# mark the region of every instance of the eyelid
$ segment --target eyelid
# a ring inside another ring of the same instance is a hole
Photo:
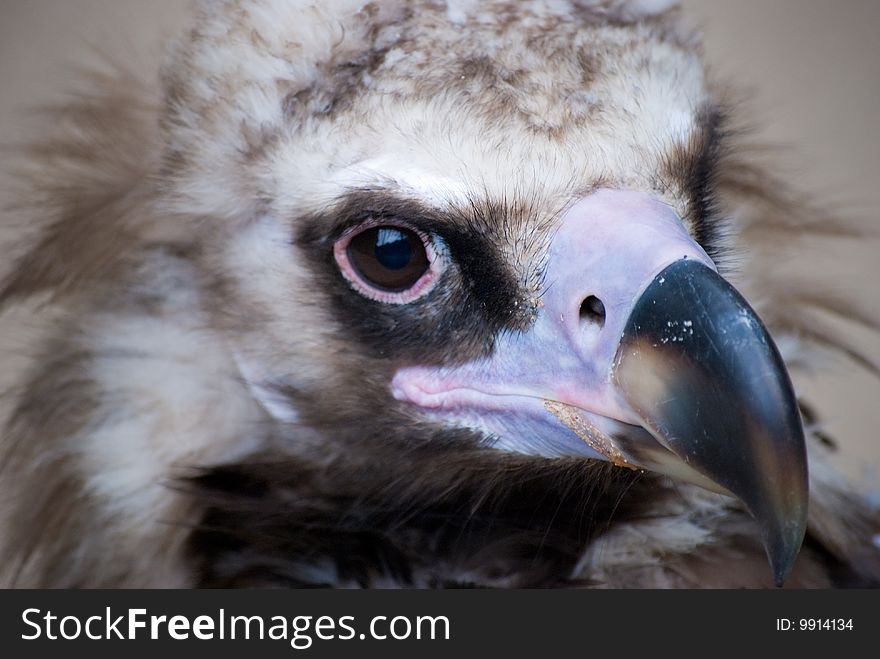
[[[434,236],[426,232],[411,224],[396,218],[380,217],[371,217],[346,228],[336,237],[336,242],[346,239],[350,241],[352,237],[366,230],[377,227],[394,227],[407,230],[417,234],[422,239],[425,244],[430,244],[433,240]]]

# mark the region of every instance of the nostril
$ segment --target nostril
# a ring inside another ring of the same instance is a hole
[[[597,324],[600,328],[604,325],[605,319],[605,308],[603,302],[595,296],[592,295],[584,299],[580,307],[579,315],[582,323]]]

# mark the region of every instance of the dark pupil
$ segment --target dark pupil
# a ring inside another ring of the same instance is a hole
[[[426,250],[422,240],[415,232],[400,227],[390,226],[380,226],[365,230],[351,240],[348,250],[349,259],[360,276],[373,287],[392,292],[400,292],[411,288],[427,270],[429,266]]]
[[[408,238],[400,230],[379,228],[375,249],[375,257],[381,265],[391,270],[399,270],[408,265],[411,260],[413,248]]]

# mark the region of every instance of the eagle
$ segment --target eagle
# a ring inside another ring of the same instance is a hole
[[[675,3],[653,0],[201,0],[189,28],[169,50],[154,85],[115,67],[91,73],[91,85],[43,114],[46,131],[13,159],[24,186],[13,211],[23,236],[0,290],[6,335],[24,327],[32,348],[15,374],[0,435],[0,582],[25,587],[442,587],[737,588],[868,586],[880,584],[880,514],[831,464],[836,442],[822,432],[817,410],[795,391],[789,374],[834,350],[876,372],[874,362],[849,347],[811,312],[851,313],[843,302],[807,294],[814,281],[779,274],[763,246],[802,233],[833,233],[835,226],[751,156],[726,89],[706,73],[699,37]]]

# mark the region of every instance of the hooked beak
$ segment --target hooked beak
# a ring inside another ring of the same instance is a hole
[[[777,586],[788,576],[805,534],[807,510],[807,463],[800,415],[784,363],[765,327],[741,295],[715,272],[697,261],[677,261],[657,275],[636,303],[621,338],[612,377],[642,425],[662,444],[691,468],[739,498],[759,522]]]
[[[790,572],[805,534],[808,493],[806,451],[796,399],[783,362],[766,328],[742,296],[716,272],[713,262],[688,234],[670,208],[641,193],[600,189],[568,210],[550,247],[542,309],[528,332],[501,336],[491,357],[452,368],[405,367],[396,373],[391,389],[397,398],[415,404],[436,419],[471,426],[495,436],[497,448],[545,456],[577,454],[600,458],[624,467],[652,470],[739,498],[758,522],[776,583],[780,585]]]

